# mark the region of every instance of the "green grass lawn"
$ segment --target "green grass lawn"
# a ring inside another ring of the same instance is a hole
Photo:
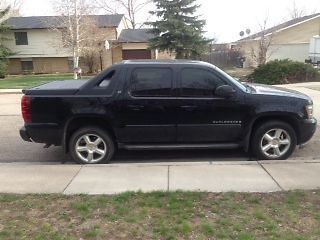
[[[35,86],[52,81],[59,80],[69,80],[73,79],[73,74],[45,74],[41,75],[29,75],[9,76],[4,79],[0,79],[0,89],[20,89],[29,88]],[[88,77],[84,77],[84,79],[88,79]]]
[[[216,194],[208,193],[176,193],[158,192],[145,194],[141,193],[127,193],[111,196],[88,196],[84,195],[76,196],[52,195],[0,195],[0,239],[126,239],[237,239],[241,240],[262,239],[300,240],[307,239],[319,239],[320,233],[320,191],[307,191],[305,192],[287,192],[263,194],[253,193],[249,194],[237,193]]]

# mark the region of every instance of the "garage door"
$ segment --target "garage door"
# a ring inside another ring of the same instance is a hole
[[[149,50],[142,49],[140,50],[124,50],[122,51],[123,59],[124,60],[141,59],[151,59],[151,51]]]

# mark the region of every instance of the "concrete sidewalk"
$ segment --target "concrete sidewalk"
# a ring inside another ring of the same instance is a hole
[[[154,191],[174,191],[178,190],[189,191],[224,192],[230,191],[241,192],[269,192],[301,189],[302,190],[315,189],[320,188],[320,161],[291,161],[233,162],[216,162],[168,163],[118,164],[87,166],[50,164],[46,165],[34,164],[0,164],[0,193],[16,193],[20,194],[29,193],[51,193],[74,194],[113,194],[128,191],[141,191],[145,192]]]
[[[0,94],[22,94],[22,89],[0,89]]]

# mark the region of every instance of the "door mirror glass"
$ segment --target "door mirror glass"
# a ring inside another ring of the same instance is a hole
[[[215,95],[221,97],[225,98],[229,98],[235,95],[236,91],[234,88],[228,85],[224,85],[217,87],[217,89],[215,91]]]

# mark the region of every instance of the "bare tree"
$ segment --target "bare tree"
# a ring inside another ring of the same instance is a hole
[[[305,8],[306,7],[301,7],[297,6],[296,1],[293,1],[293,3],[290,9],[288,9],[289,12],[289,16],[290,20],[295,19],[296,19],[306,16],[308,14]]]
[[[261,30],[257,37],[258,38],[258,42],[257,46],[252,46],[251,49],[251,55],[253,59],[258,65],[262,65],[265,64],[270,56],[268,56],[268,52],[273,38],[273,33],[268,33],[267,31],[267,27],[268,17],[266,17],[261,25],[260,23],[260,30]]]
[[[106,51],[106,46],[105,46],[108,36],[107,32],[100,29],[99,29],[97,25],[92,25],[92,26],[87,32],[88,36],[86,40],[82,43],[83,47],[82,49],[81,56],[85,64],[88,68],[88,72],[91,73],[101,70],[102,72],[103,64],[103,56],[105,49]],[[96,67],[99,65],[99,68]]]
[[[57,12],[62,15],[57,17],[57,22],[58,20],[60,26],[52,27],[52,30],[61,32],[63,41],[63,46],[71,49],[73,54],[73,64],[74,69],[79,68],[79,58],[85,46],[84,42],[88,41],[89,33],[95,24],[89,16],[90,10],[89,4],[87,4],[86,0],[58,0],[54,3]],[[77,74],[75,73],[73,78],[77,79]]]
[[[133,29],[135,29],[140,27],[144,24],[139,23],[137,19],[142,13],[148,15],[147,11],[142,10],[146,10],[147,6],[153,1],[149,0],[95,0],[95,4],[99,9],[103,9],[104,12],[111,14],[115,14],[123,12],[125,12],[125,16],[127,20],[130,24]],[[144,22],[147,20],[146,18]]]
[[[5,16],[10,17],[19,16],[20,14],[20,10],[23,4],[23,0],[1,0],[0,5],[0,9],[4,9],[9,6],[10,6],[10,10],[8,14]]]

